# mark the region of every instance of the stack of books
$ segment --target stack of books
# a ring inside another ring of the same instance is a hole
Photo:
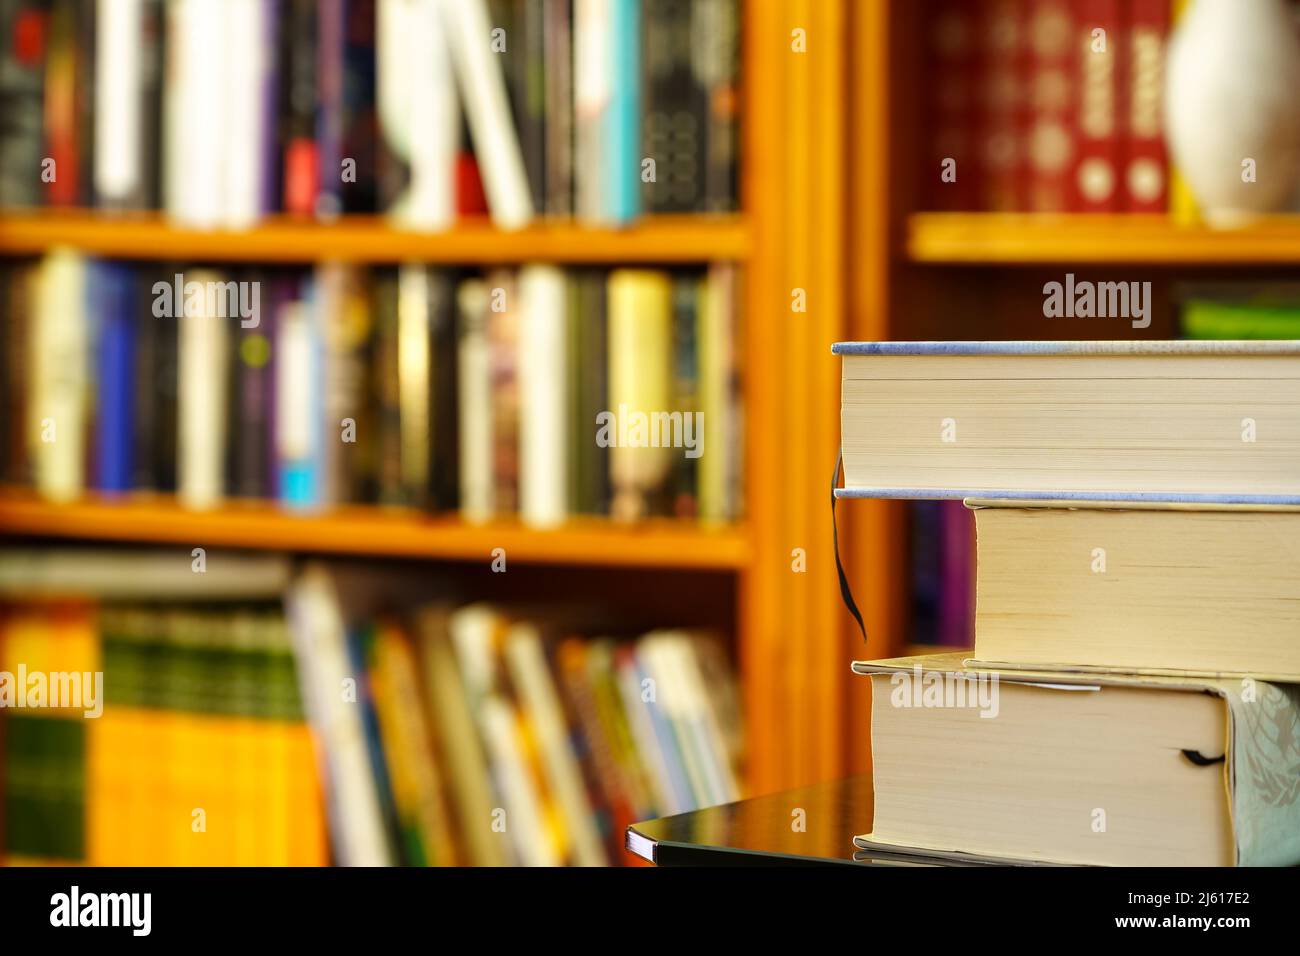
[[[854,663],[853,670],[871,679],[875,816],[873,830],[855,841],[863,851],[906,850],[952,861],[1122,865],[1275,865],[1300,863],[1300,350],[1297,341],[1180,341],[1176,342],[846,343],[834,347],[843,357],[843,497],[964,499],[979,526],[974,652]]]

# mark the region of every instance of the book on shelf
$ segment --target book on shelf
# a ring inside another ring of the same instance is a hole
[[[90,491],[122,498],[147,492],[173,493],[187,509],[213,509],[229,498],[266,498],[307,513],[361,502],[461,515],[472,523],[517,514],[529,526],[547,529],[578,513],[731,521],[740,515],[739,383],[734,357],[734,274],[730,267],[678,271],[581,269],[570,272],[548,265],[492,269],[485,275],[411,265],[369,270],[328,262],[311,269],[190,269],[183,265],[130,265],[58,251],[33,264],[15,263],[0,271],[0,294],[17,306],[0,320],[6,337],[31,361],[4,361],[4,388],[17,414],[2,447],[5,481],[62,503]]]
[[[1120,342],[841,343],[833,349],[844,357],[842,422],[845,486],[835,493],[842,497],[1012,498],[1281,502],[1300,494],[1299,343],[1246,341]]]
[[[1171,0],[980,0],[974,3],[934,0],[925,19],[926,114],[931,120],[926,154],[931,164],[925,203],[935,210],[1011,212],[1163,212],[1170,204],[1170,171],[1163,131],[1164,66],[1171,24]]]
[[[968,862],[1148,866],[1289,865],[1300,859],[1300,808],[1288,770],[1300,755],[1292,729],[1300,718],[1300,688],[1259,681],[1246,692],[1238,681],[1111,674],[994,673],[968,668],[956,653],[855,663],[852,670],[872,681],[872,745],[875,819],[871,831],[854,839],[859,849],[888,849]]]
[[[0,653],[6,674],[47,675],[94,678],[94,700],[83,691],[78,708],[53,709],[6,699],[4,774],[5,855],[9,861],[83,862],[98,865],[319,865],[329,861],[319,784],[312,770],[312,741],[300,710],[294,663],[282,614],[276,605],[260,603],[213,608],[209,591],[203,604],[98,604],[82,600],[7,603],[0,612]]]
[[[461,216],[486,214],[501,229],[517,229],[543,215],[622,225],[648,212],[731,212],[737,208],[738,0],[536,0],[97,0],[9,0],[0,7],[0,95],[7,107],[0,139],[0,209],[70,205],[115,210],[161,209],[178,226],[243,229],[274,213],[330,221],[342,213],[385,213],[399,229],[446,230]]]
[[[737,800],[742,746],[734,675],[720,636],[698,629],[631,630],[601,604],[509,606],[459,600],[451,588],[430,588],[423,576],[351,573],[341,566],[314,564],[291,571],[286,561],[210,552],[211,576],[192,575],[188,555],[44,550],[40,567],[22,550],[0,551],[0,697],[5,737],[0,757],[0,818],[5,821],[1,855],[9,862],[55,861],[96,865],[606,865],[620,861],[623,830],[635,820]],[[84,693],[60,699],[30,697],[33,674],[85,678]],[[145,586],[150,575],[165,582],[161,592]]]

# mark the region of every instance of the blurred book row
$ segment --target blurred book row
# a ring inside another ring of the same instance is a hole
[[[2,479],[62,502],[84,493],[172,492],[189,508],[215,507],[224,497],[276,499],[295,509],[364,502],[461,513],[470,522],[517,513],[530,525],[551,526],[574,514],[609,514],[629,520],[658,515],[722,522],[740,515],[741,437],[735,322],[737,282],[730,266],[672,273],[638,269],[564,271],[536,265],[471,274],[414,266],[369,271],[328,264],[312,270],[228,270],[90,260],[57,251],[39,262],[15,264],[0,273],[4,321],[0,384],[9,413],[0,424]]]
[[[976,562],[976,539],[974,515],[959,501],[912,501],[907,504],[909,519],[909,558],[911,567],[910,632],[908,644],[965,648],[971,646],[975,612]],[[1300,340],[1300,284],[1292,282],[1221,282],[1187,284],[1176,289],[1180,337],[1195,340]]]
[[[1164,132],[1165,61],[1172,18],[1171,0],[935,0],[926,23],[929,138],[926,206],[940,210],[1015,212],[1165,212],[1171,204],[1171,179]]]
[[[97,0],[2,0],[0,9],[0,96],[6,111],[0,130],[0,206],[88,206],[164,210],[177,223],[202,228],[250,226],[269,212],[329,218],[344,212],[388,212],[405,228],[446,229],[457,217],[488,213],[499,226],[513,229],[542,214],[618,224],[646,212],[729,212],[737,207],[738,0]]]
[[[483,604],[435,603],[379,612],[347,606],[323,565],[294,574],[280,560],[222,557],[214,563],[213,591],[242,578],[243,600],[195,601],[196,585],[182,599],[14,597],[0,604],[0,673],[10,675],[10,697],[0,715],[0,846],[9,862],[78,861],[99,865],[604,865],[622,861],[622,832],[630,822],[737,799],[740,738],[735,685],[722,643],[705,632],[659,630],[640,637],[596,629],[591,613],[527,612]],[[69,552],[47,587],[35,586],[23,552],[0,555],[0,582],[5,593],[64,593],[79,569],[117,565],[115,592],[125,579],[173,557]],[[84,697],[54,699],[55,683],[85,676]],[[48,694],[38,700],[33,675],[49,675]],[[264,595],[285,579],[284,607]],[[101,691],[91,694],[94,673],[102,672]]]

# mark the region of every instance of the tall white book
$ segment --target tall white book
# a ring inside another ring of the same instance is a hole
[[[169,218],[183,226],[212,229],[223,223],[225,191],[223,164],[228,144],[226,117],[228,38],[226,0],[173,0],[166,7],[166,74],[164,112],[164,207]]]
[[[228,346],[229,326],[234,320],[223,316],[221,309],[215,308],[219,296],[214,291],[221,282],[220,276],[213,272],[198,271],[186,274],[186,294],[179,320],[178,375],[177,497],[185,507],[197,509],[211,508],[220,503],[224,490],[228,377]],[[191,287],[200,290],[194,295],[189,294]]]
[[[143,115],[141,62],[144,56],[144,0],[97,0],[95,11],[96,24],[94,76],[94,133],[95,143],[93,177],[95,195],[99,202],[114,205],[129,203],[142,187],[144,164],[141,153]]]
[[[30,323],[29,354],[30,370],[27,432],[36,489],[44,497],[57,501],[74,500],[83,491],[85,470],[85,437],[88,424],[90,341],[86,303],[87,264],[82,256],[67,249],[52,251],[40,264],[35,276],[35,321]]]
[[[377,86],[378,120],[385,145],[409,170],[409,183],[404,193],[394,198],[389,213],[396,225],[413,230],[436,231],[449,228],[455,220],[455,166],[460,143],[460,117],[446,27],[440,9],[440,0],[380,0],[377,10]]]
[[[567,458],[569,418],[565,410],[567,380],[566,285],[564,271],[549,265],[527,265],[519,271],[521,318],[519,333],[520,411],[519,436],[520,511],[523,522],[540,528],[561,524],[567,516]]]
[[[481,523],[490,520],[494,513],[492,392],[491,351],[487,328],[488,290],[484,280],[470,279],[461,283],[457,293],[457,379],[459,418],[458,424],[460,500],[461,515],[468,523]]]
[[[458,83],[486,192],[491,219],[501,229],[516,229],[528,224],[534,214],[518,137],[511,115],[500,58],[491,48],[494,40],[485,0],[440,0]]]

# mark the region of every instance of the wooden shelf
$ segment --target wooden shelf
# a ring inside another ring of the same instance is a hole
[[[1139,214],[1077,214],[915,213],[908,217],[905,253],[911,262],[952,265],[1089,263],[1177,265],[1300,264],[1300,216],[1279,216],[1262,219],[1240,229],[1213,229],[1206,226],[1177,226],[1167,216]]]
[[[510,520],[477,527],[452,517],[368,506],[353,506],[316,514],[296,514],[264,502],[231,502],[213,511],[188,511],[166,497],[117,500],[88,499],[66,504],[54,504],[21,492],[0,493],[0,535],[33,536],[123,542],[177,543],[182,545],[489,562],[494,548],[505,548],[509,561],[559,565],[588,565],[734,571],[747,565],[750,546],[744,527],[710,529],[686,522],[660,520],[625,526],[597,518],[579,519],[554,530],[536,530]]]
[[[750,235],[744,217],[691,215],[650,217],[624,229],[605,229],[567,223],[542,223],[515,231],[500,231],[485,220],[467,220],[440,234],[396,230],[379,216],[349,216],[332,223],[276,216],[246,231],[209,231],[174,227],[155,214],[111,215],[88,211],[43,211],[37,214],[0,216],[0,255],[37,255],[57,246],[69,246],[91,254],[116,258],[165,260],[176,259],[225,262],[295,263],[331,260],[376,263],[411,261],[454,264],[490,264],[538,261],[565,263],[675,263],[746,259],[751,249]]]

